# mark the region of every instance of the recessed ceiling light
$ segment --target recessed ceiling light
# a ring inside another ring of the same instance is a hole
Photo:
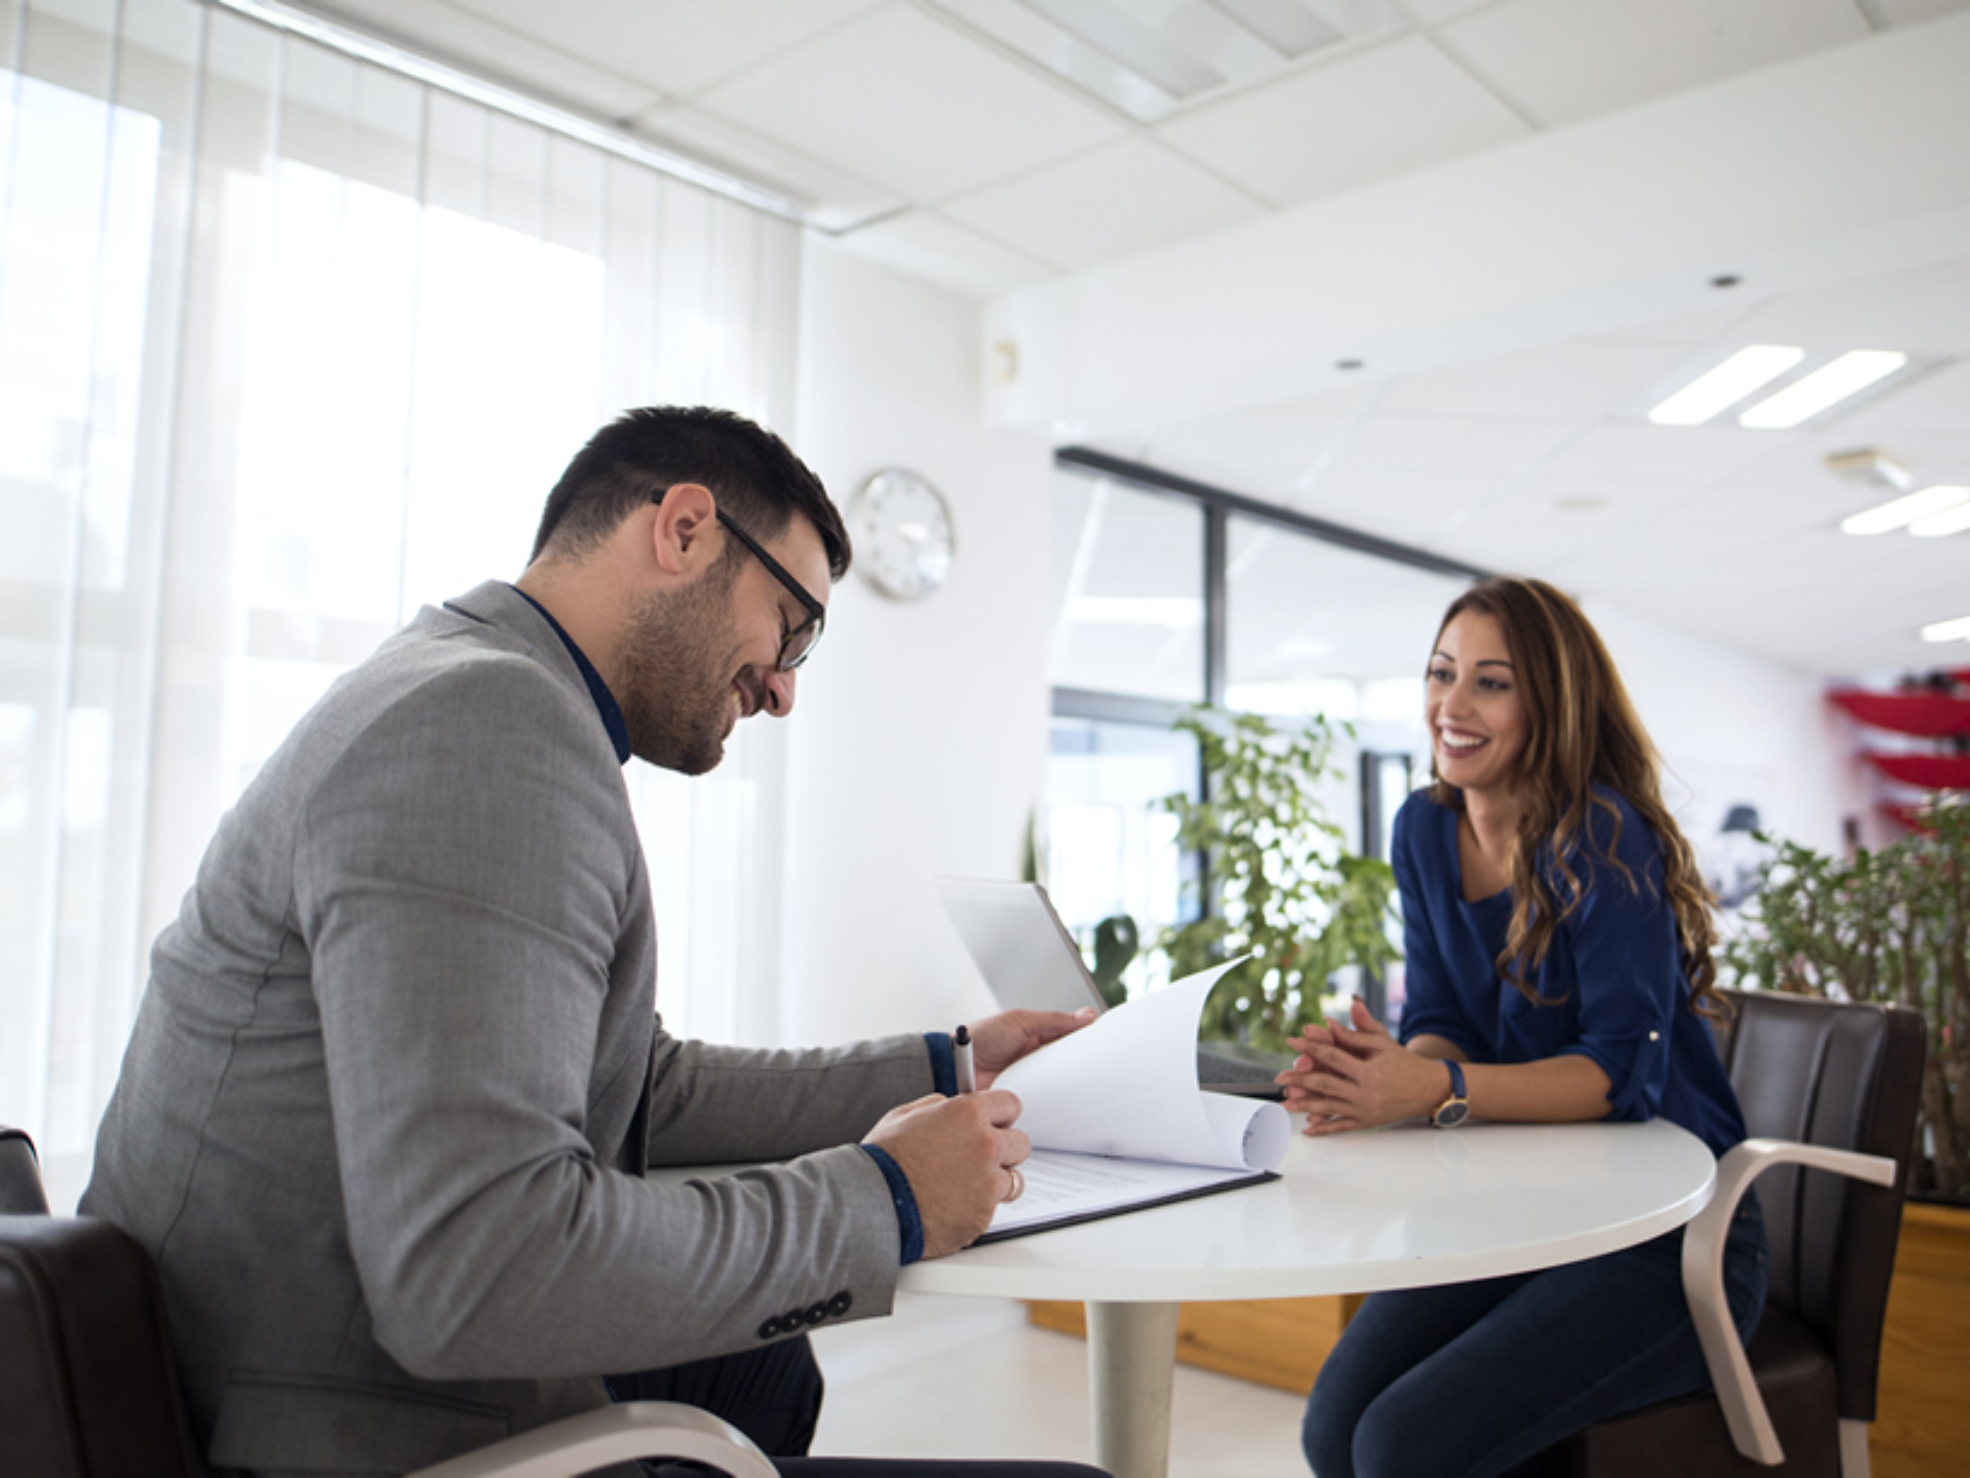
[[[1956,489],[1965,500],[1952,507],[1920,518],[1909,525],[1909,534],[1920,537],[1939,537],[1956,534],[1970,528],[1970,490]]]
[[[1862,350],[1845,353],[1744,412],[1739,418],[1739,424],[1752,429],[1787,429],[1802,423],[1906,365],[1908,355],[1894,351]]]
[[[1696,425],[1708,420],[1793,367],[1805,357],[1805,351],[1799,347],[1756,345],[1742,349],[1652,409],[1647,418],[1658,425]]]
[[[1920,634],[1923,640],[1937,643],[1958,640],[1970,640],[1970,615],[1927,625],[1921,628]]]
[[[1839,524],[1843,532],[1855,535],[1873,535],[1907,527],[1927,518],[1961,506],[1970,508],[1970,488],[1940,485],[1912,493],[1848,517]]]

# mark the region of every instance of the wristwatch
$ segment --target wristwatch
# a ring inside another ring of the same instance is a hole
[[[1432,1125],[1443,1130],[1463,1124],[1470,1114],[1464,1074],[1460,1063],[1445,1059],[1444,1064],[1449,1072],[1451,1083],[1450,1094],[1430,1117]]]

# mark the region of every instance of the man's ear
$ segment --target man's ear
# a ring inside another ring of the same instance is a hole
[[[671,486],[657,507],[650,531],[655,561],[666,573],[691,576],[715,558],[717,541],[709,536],[716,523],[715,497],[702,485],[685,483]]]

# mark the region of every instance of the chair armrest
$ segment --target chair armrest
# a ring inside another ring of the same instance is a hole
[[[610,1405],[551,1423],[415,1472],[407,1478],[569,1478],[606,1464],[646,1458],[682,1459],[704,1464],[737,1478],[776,1478],[776,1470],[762,1451],[739,1429],[706,1411],[681,1403],[646,1401]]]
[[[1726,1238],[1738,1204],[1757,1176],[1774,1165],[1796,1164],[1890,1186],[1899,1172],[1895,1159],[1781,1140],[1749,1139],[1732,1148],[1720,1161],[1712,1199],[1687,1226],[1682,1252],[1684,1290],[1711,1377],[1736,1450],[1746,1458],[1771,1467],[1785,1458],[1730,1314],[1724,1287],[1723,1264]]]

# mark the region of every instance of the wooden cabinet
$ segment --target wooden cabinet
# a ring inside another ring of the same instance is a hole
[[[1304,1395],[1363,1296],[1352,1295],[1276,1300],[1185,1304],[1179,1316],[1177,1361]],[[1085,1337],[1084,1307],[1079,1303],[1037,1302],[1030,1305],[1034,1325]]]
[[[1870,1442],[1874,1478],[1954,1478],[1964,1472],[1970,1447],[1970,1208],[1911,1203],[1905,1209],[1884,1334],[1877,1415]]]

